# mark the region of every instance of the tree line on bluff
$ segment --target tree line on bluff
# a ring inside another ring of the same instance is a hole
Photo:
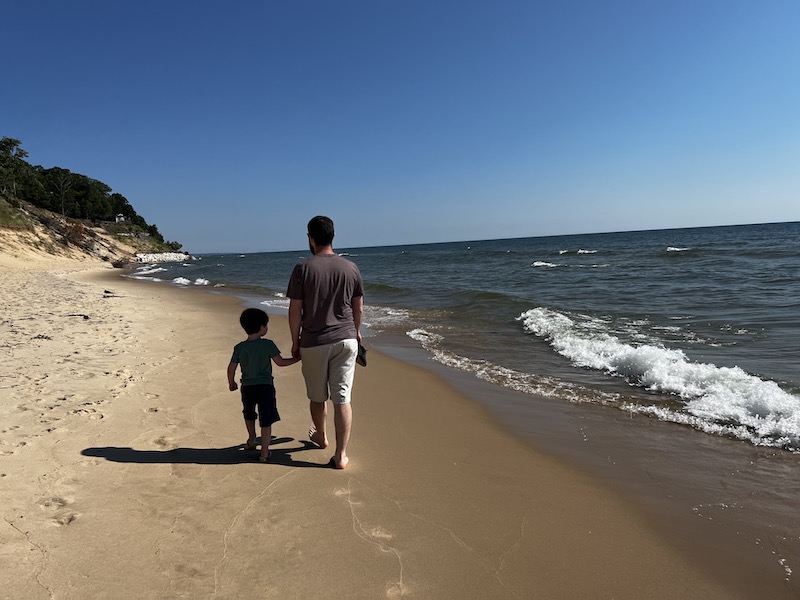
[[[177,251],[182,247],[179,242],[167,242],[154,224],[150,225],[135,210],[123,195],[112,192],[111,187],[102,182],[84,175],[59,167],[46,168],[26,162],[28,152],[22,149],[20,140],[4,136],[0,141],[0,194],[11,200],[24,200],[38,207],[75,219],[111,222],[116,221],[118,215],[122,215],[125,223],[144,232],[168,248]]]

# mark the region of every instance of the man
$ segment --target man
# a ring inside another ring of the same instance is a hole
[[[335,468],[344,469],[349,461],[347,450],[352,422],[351,392],[358,349],[361,339],[360,329],[363,313],[363,283],[357,265],[333,252],[334,225],[330,217],[316,216],[308,222],[309,247],[313,256],[295,267],[288,285],[287,296],[290,300],[289,313],[289,325],[292,338],[292,355],[302,359],[302,372],[305,380],[313,425],[309,432],[310,440],[322,448],[329,446],[326,433],[327,399],[331,399],[334,409],[334,421],[336,440],[336,449],[332,462]]]

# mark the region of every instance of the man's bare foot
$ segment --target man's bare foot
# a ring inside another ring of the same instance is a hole
[[[269,457],[270,453],[268,450],[265,456],[263,453],[259,458],[259,462],[264,463],[270,462],[269,461]]]
[[[325,435],[317,431],[315,427],[309,428],[309,439],[322,449],[326,448],[328,445],[328,441]]]
[[[341,470],[346,468],[349,462],[349,458],[346,456],[337,460],[336,457],[331,458],[330,464],[334,467],[333,468]]]

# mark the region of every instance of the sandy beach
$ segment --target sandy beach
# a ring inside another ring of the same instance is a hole
[[[753,596],[703,566],[662,534],[635,505],[591,476],[518,440],[475,404],[434,374],[372,350],[368,367],[358,369],[353,399],[354,421],[350,466],[342,472],[326,467],[332,451],[317,449],[305,440],[310,420],[299,365],[275,370],[281,422],[273,426],[272,463],[264,465],[242,449],[245,435],[238,392],[228,392],[225,371],[233,344],[244,338],[237,321],[241,307],[236,299],[199,290],[130,281],[100,261],[0,259],[2,319],[0,333],[0,495],[3,517],[0,539],[0,594],[4,598],[402,598],[741,598]],[[286,354],[290,346],[286,320],[272,316],[269,335]]]

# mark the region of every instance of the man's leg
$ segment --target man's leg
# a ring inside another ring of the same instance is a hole
[[[333,459],[335,468],[340,469],[344,469],[347,465],[349,461],[346,452],[350,436],[352,421],[352,410],[350,402],[345,404],[334,404],[334,419],[336,438],[336,451]]]
[[[313,426],[309,429],[309,439],[321,448],[325,448],[329,445],[326,433],[326,425],[327,411],[326,402],[328,398],[328,362],[329,346],[320,346],[300,349],[302,360],[301,367],[306,386],[310,412]]]
[[[321,448],[325,448],[329,445],[326,433],[327,402],[320,402],[310,401],[309,405],[313,426],[309,431],[309,439]]]
[[[347,448],[350,436],[352,423],[352,410],[350,402],[355,369],[358,344],[355,339],[348,339],[337,343],[331,352],[331,358],[328,371],[330,378],[329,382],[330,396],[334,406],[334,421],[336,437],[336,450],[333,460],[334,467],[338,469],[344,469],[348,463]]]

